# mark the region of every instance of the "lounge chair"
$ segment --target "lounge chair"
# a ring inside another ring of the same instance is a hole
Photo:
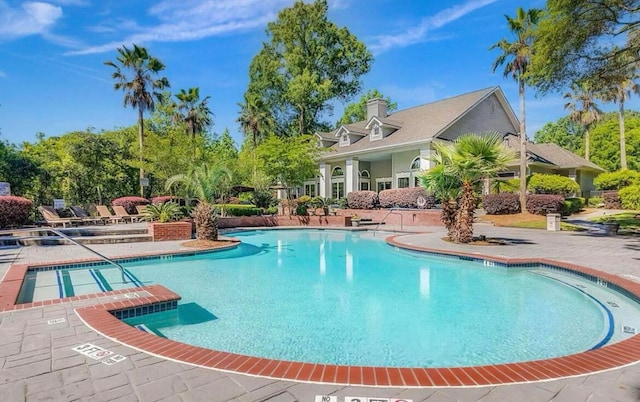
[[[69,208],[71,211],[77,218],[82,219],[83,223],[89,223],[96,224],[100,223],[105,224],[109,220],[108,218],[94,217],[89,215],[82,207],[78,206],[70,206]]]
[[[136,209],[140,217],[144,217],[144,216],[146,213],[148,205],[136,205]]]
[[[119,216],[121,218],[126,222],[134,222],[138,221],[141,217],[140,215],[131,215],[127,212],[123,206],[119,206],[113,205],[112,207],[114,211],[115,215]]]
[[[47,223],[54,228],[57,224],[67,227],[67,225],[77,225],[82,223],[82,219],[76,218],[64,218],[60,217],[54,208],[49,206],[39,206],[38,209]]]
[[[108,220],[113,223],[118,223],[124,220],[120,217],[116,215],[112,215],[107,206],[103,205],[97,205],[96,208],[98,213],[102,219]]]

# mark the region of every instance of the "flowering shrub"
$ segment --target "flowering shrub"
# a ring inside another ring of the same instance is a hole
[[[32,206],[32,201],[23,197],[13,196],[0,196],[0,228],[5,228],[11,226],[24,224],[27,220]]]
[[[165,203],[174,200],[174,197],[170,196],[157,196],[151,198],[151,204],[156,205]]]
[[[564,197],[560,195],[533,194],[527,196],[527,209],[531,214],[540,215],[545,215],[551,213],[559,213],[563,210],[564,206]]]
[[[423,187],[415,187],[413,188],[404,188],[384,190],[379,193],[379,204],[381,208],[389,208],[393,207],[408,208],[433,208],[435,204],[435,199],[433,195],[429,195]],[[424,201],[424,205],[419,205],[418,200],[422,197]]]
[[[377,207],[379,199],[377,193],[373,191],[354,191],[347,194],[347,200],[349,208],[356,209],[372,209]]]
[[[123,206],[128,213],[133,215],[137,214],[136,205],[148,205],[149,201],[145,198],[134,196],[129,196],[125,197],[122,197],[112,200],[111,204],[115,206]]]
[[[482,200],[482,206],[488,215],[492,215],[515,214],[520,212],[520,208],[519,195],[512,193],[501,193],[497,194],[489,194],[484,196]]]
[[[627,209],[631,209],[636,210],[640,209],[640,185],[632,185],[624,188],[619,191],[619,196],[621,203],[622,208]]]
[[[620,197],[617,191],[613,191],[609,192],[603,193],[604,208],[609,209],[621,209],[622,205]]]

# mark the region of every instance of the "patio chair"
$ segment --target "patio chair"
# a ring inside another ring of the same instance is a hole
[[[136,209],[140,217],[144,217],[144,216],[146,213],[148,205],[136,205]]]
[[[98,205],[97,204],[96,209],[99,215],[102,219],[108,220],[113,223],[118,223],[124,220],[120,217],[116,215],[112,215],[107,206],[103,205]]]
[[[59,216],[57,212],[53,207],[47,206],[39,206],[38,209],[47,223],[48,224],[53,227],[59,224],[66,228],[68,224],[69,225],[76,225],[82,223],[82,219],[76,218],[63,218]]]
[[[108,218],[96,217],[90,216],[82,207],[78,206],[70,206],[69,208],[71,211],[77,218],[82,219],[83,223],[91,223],[95,224],[100,223],[105,224],[109,220]]]
[[[127,212],[123,206],[119,206],[113,205],[112,207],[114,211],[115,215],[119,216],[121,218],[126,222],[134,222],[138,221],[141,217],[140,215],[132,215]]]

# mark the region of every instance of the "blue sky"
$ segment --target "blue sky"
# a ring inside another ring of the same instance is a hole
[[[144,46],[167,66],[164,74],[170,81],[172,91],[199,86],[201,96],[211,96],[210,106],[215,115],[213,132],[220,133],[227,127],[238,144],[243,140],[235,121],[248,81],[248,65],[266,38],[266,24],[275,19],[279,10],[293,4],[293,0],[135,0],[56,0],[28,1],[0,0],[0,139],[18,144],[24,141],[34,142],[37,131],[52,136],[92,127],[98,130],[134,125],[136,121],[136,110],[122,107],[123,94],[114,90],[110,67],[103,65],[104,60],[115,60],[117,47],[134,43]],[[519,108],[516,82],[503,78],[501,71],[491,73],[492,63],[500,52],[488,50],[489,46],[505,36],[509,38],[504,15],[514,15],[517,5],[527,8],[544,6],[544,0],[524,0],[516,4],[509,0],[460,0],[438,1],[398,0],[329,0],[329,18],[338,25],[345,26],[369,47],[375,57],[371,71],[363,78],[363,90],[375,88],[398,103],[400,109],[495,85],[501,86],[515,111]],[[529,90],[527,107],[527,131],[530,138],[539,127],[566,114],[562,97],[558,93],[541,97]],[[342,105],[336,105],[335,114],[327,119],[335,122],[342,114]]]

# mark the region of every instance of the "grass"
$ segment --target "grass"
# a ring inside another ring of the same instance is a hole
[[[613,214],[601,217],[590,219],[594,222],[600,223],[609,222],[614,222],[620,224],[620,231],[640,232],[640,213],[636,211],[630,211],[617,214]]]
[[[546,229],[546,216],[535,215],[528,213],[523,214],[501,215],[485,215],[479,218],[481,221],[490,222],[497,226],[536,229]],[[591,221],[599,223],[607,221],[614,221],[620,224],[620,232],[640,233],[640,221],[639,212],[630,211],[617,214],[607,215],[606,217],[592,218]],[[566,231],[582,231],[586,229],[567,222],[561,222],[561,230]],[[593,212],[598,210],[587,210],[586,212]]]

